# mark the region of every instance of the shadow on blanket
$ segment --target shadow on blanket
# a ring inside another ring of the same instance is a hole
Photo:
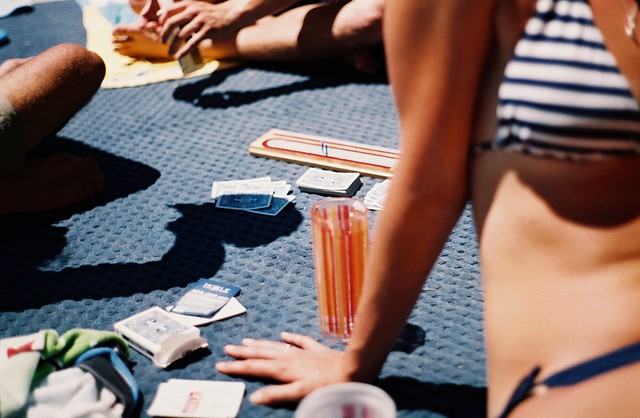
[[[68,152],[72,154],[94,158],[99,164],[106,179],[104,191],[85,201],[66,209],[30,215],[51,223],[62,219],[67,219],[73,214],[85,212],[108,203],[148,188],[160,178],[160,172],[155,169],[144,164],[111,154],[75,140],[58,136],[54,136],[44,141],[28,155],[30,159],[36,159],[57,152]]]
[[[486,388],[446,383],[439,384],[428,382],[424,382],[411,378],[391,376],[378,380],[377,385],[383,389],[395,400],[398,410],[410,410],[435,412],[449,418],[478,418],[486,416]]]
[[[187,204],[174,206],[183,215],[167,227],[176,237],[175,244],[160,260],[141,264],[133,263],[86,265],[75,268],[65,268],[59,271],[42,271],[37,268],[46,260],[56,256],[64,247],[66,228],[46,224],[30,222],[27,217],[2,226],[3,234],[0,264],[8,266],[13,264],[16,271],[0,284],[0,311],[10,311],[41,307],[47,304],[63,300],[98,299],[121,296],[186,285],[204,277],[213,277],[224,261],[225,252],[222,243],[230,243],[239,247],[257,247],[294,231],[303,218],[293,207],[286,208],[276,223],[271,217],[237,212],[216,210],[214,204],[206,203],[201,205]],[[32,241],[46,241],[48,253],[28,251],[29,247],[42,246]]]
[[[295,230],[302,220],[302,216],[295,208],[289,207],[277,219],[243,212],[216,210],[214,204],[180,204],[173,206],[183,215],[166,227],[175,235],[175,244],[160,260],[144,263],[129,263],[88,265],[64,268],[58,271],[45,271],[40,267],[62,255],[67,244],[66,237],[69,228],[55,224],[150,187],[161,176],[158,171],[143,164],[116,156],[64,138],[52,138],[46,149],[39,149],[35,154],[45,154],[52,149],[90,156],[98,160],[108,181],[104,192],[82,203],[66,209],[43,213],[0,216],[0,264],[2,268],[0,284],[0,311],[8,312],[40,307],[63,300],[100,299],[187,285],[202,277],[213,277],[224,261],[224,243],[231,243],[239,247],[256,247],[272,241]]]
[[[254,64],[247,68],[238,66],[219,70],[204,78],[191,82],[184,83],[175,89],[173,96],[176,100],[188,102],[202,108],[228,108],[237,107],[298,92],[318,90],[325,89],[347,84],[388,84],[386,74],[380,74],[373,76],[366,75],[340,62],[325,62],[310,64],[280,64],[264,65]],[[302,80],[287,84],[253,91],[241,90],[234,90],[216,91],[216,87],[220,85],[229,77],[241,71],[251,70],[272,71],[300,76]]]
[[[397,410],[422,411],[426,414],[419,416],[433,416],[434,413],[447,418],[486,418],[486,398],[487,392],[486,388],[448,383],[438,383],[426,382],[407,377],[389,376],[377,380],[373,383],[387,392],[394,400]],[[295,411],[297,403],[282,403],[275,407]],[[265,380],[255,378],[245,377],[245,379],[252,382]]]

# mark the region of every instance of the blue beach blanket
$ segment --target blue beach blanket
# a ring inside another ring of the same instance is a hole
[[[398,149],[398,124],[389,84],[384,76],[367,77],[333,61],[308,65],[248,65],[216,71],[212,75],[123,89],[102,89],[61,131],[36,150],[36,156],[61,150],[98,159],[107,180],[105,192],[80,204],[50,213],[0,216],[0,338],[54,329],[61,333],[74,328],[113,330],[113,323],[155,305],[164,307],[175,303],[191,283],[206,277],[242,288],[237,297],[248,313],[200,327],[210,347],[163,371],[135,350],[131,355],[133,372],[143,397],[143,418],[159,384],[173,378],[246,382],[249,393],[270,382],[234,378],[215,372],[215,363],[226,358],[222,347],[246,337],[275,339],[281,331],[304,333],[323,340],[318,324],[312,254],[309,208],[323,196],[293,190],[297,201],[274,217],[216,208],[210,197],[212,182],[266,176],[292,184],[309,168],[298,164],[249,155],[248,145],[271,127]],[[485,415],[485,378],[481,284],[473,222],[468,208],[453,232],[376,384],[385,389],[398,405],[398,417],[479,417]],[[3,18],[1,24],[11,35],[11,42],[0,47],[0,60],[33,55],[60,42],[86,43],[81,8],[74,0],[37,4],[32,11]],[[293,417],[295,405],[254,406],[245,395],[238,417]],[[365,176],[356,197],[361,198],[380,180]]]

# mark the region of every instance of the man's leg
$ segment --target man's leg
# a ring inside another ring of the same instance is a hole
[[[353,0],[349,1],[337,1],[330,4],[319,4],[300,6],[274,17],[269,17],[239,31],[235,40],[237,55],[250,60],[271,61],[309,61],[338,56],[380,44],[382,37],[382,19],[384,0]]]
[[[11,63],[10,69],[5,66],[0,82],[0,94],[6,98],[15,111],[19,139],[26,152],[34,148],[38,143],[64,126],[72,116],[88,102],[98,89],[104,76],[104,64],[98,56],[77,45],[65,44],[56,46],[30,59]],[[96,162],[88,158],[81,158],[65,153],[59,153],[39,160],[28,161],[22,165],[20,160],[10,172],[2,174],[0,178],[0,213],[9,213],[55,209],[81,201],[101,190],[104,185],[104,178]],[[18,160],[25,155],[15,155]]]
[[[24,62],[0,78],[0,93],[4,95],[14,107],[25,135],[28,151],[44,138],[62,128],[72,116],[88,102],[99,88],[105,73],[104,63],[97,55],[78,45],[65,44],[54,47]]]

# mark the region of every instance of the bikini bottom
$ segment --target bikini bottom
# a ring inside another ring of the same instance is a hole
[[[525,376],[521,381],[512,395],[505,409],[497,418],[505,418],[522,402],[532,395],[534,390],[542,388],[552,388],[572,385],[635,362],[640,361],[640,342],[638,342],[624,347],[570,367],[552,375],[540,382],[534,381],[542,368],[539,366],[535,367],[532,372]]]

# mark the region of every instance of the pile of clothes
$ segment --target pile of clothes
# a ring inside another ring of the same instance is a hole
[[[113,332],[87,329],[72,329],[60,335],[54,330],[42,330],[33,334],[0,339],[0,417],[11,417],[48,418],[53,416],[103,418],[130,417],[139,405],[139,388],[126,362],[129,356],[128,346],[122,338]]]

